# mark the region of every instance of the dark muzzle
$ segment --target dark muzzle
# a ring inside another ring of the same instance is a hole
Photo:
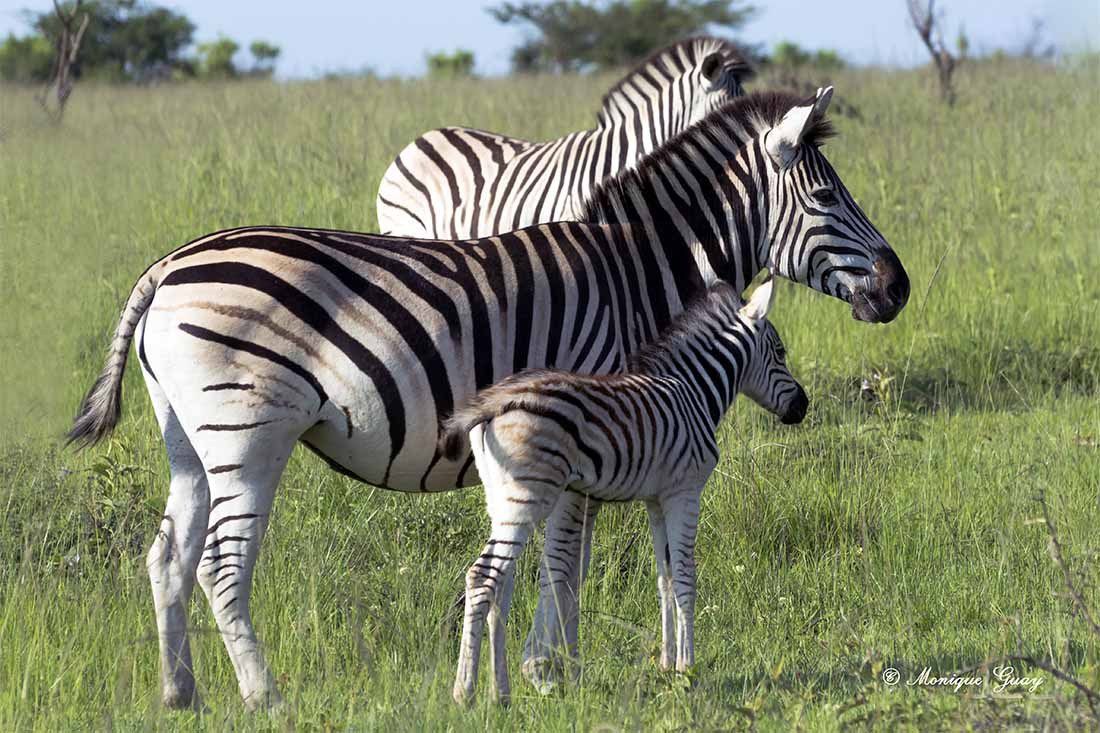
[[[851,300],[852,314],[855,319],[868,322],[885,323],[892,321],[907,303],[910,292],[910,283],[907,273],[893,250],[886,249],[873,264],[873,273],[869,287],[854,292]]]
[[[780,419],[783,424],[797,424],[803,421],[807,411],[809,402],[806,393],[800,385],[797,392],[792,398]]]

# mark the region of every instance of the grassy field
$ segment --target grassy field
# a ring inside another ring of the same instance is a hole
[[[197,677],[209,711],[203,716],[160,709],[154,617],[143,561],[167,492],[167,466],[137,369],[127,373],[123,424],[109,445],[83,454],[62,450],[59,438],[100,363],[124,296],[147,263],[192,237],[229,225],[277,223],[373,230],[375,187],[394,153],[421,131],[442,124],[468,124],[540,139],[589,125],[609,77],[489,81],[249,83],[144,89],[78,87],[63,125],[45,125],[28,89],[0,89],[0,376],[0,730],[297,728],[308,729],[797,729],[998,727],[1070,729],[1084,724],[1090,711],[1074,688],[1020,662],[1016,672],[1042,678],[1037,689],[994,690],[995,680],[960,690],[906,685],[927,666],[936,677],[1012,653],[1048,660],[1094,688],[1100,686],[1100,642],[1071,611],[1035,497],[1045,494],[1069,563],[1093,609],[1100,608],[1089,552],[1100,549],[1100,208],[1100,74],[1005,65],[964,69],[957,108],[938,104],[930,75],[851,71],[836,78],[838,95],[859,108],[861,118],[838,118],[841,134],[826,150],[849,187],[901,256],[915,285],[909,308],[889,327],[855,323],[842,304],[783,282],[775,319],[813,404],[804,426],[784,429],[746,402],[732,411],[722,436],[725,460],[704,497],[695,673],[689,683],[656,670],[657,605],[645,512],[629,505],[602,512],[582,616],[583,679],[579,687],[540,699],[518,680],[519,650],[536,601],[534,551],[522,563],[510,629],[515,698],[510,709],[457,709],[449,699],[459,631],[453,601],[488,529],[478,490],[412,498],[357,485],[299,451],[284,479],[258,570],[253,613],[289,706],[278,718],[248,716],[201,592],[192,607]],[[895,688],[880,681],[889,667],[901,674]]]

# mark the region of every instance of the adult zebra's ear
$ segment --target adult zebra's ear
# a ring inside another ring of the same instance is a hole
[[[777,124],[765,133],[765,149],[774,162],[781,167],[787,166],[793,158],[807,130],[817,121],[823,118],[832,96],[833,86],[819,88],[813,101],[791,108]]]
[[[751,321],[759,321],[766,318],[774,298],[774,279],[769,277],[766,281],[754,290],[748,301],[740,310],[740,315],[744,318]]]

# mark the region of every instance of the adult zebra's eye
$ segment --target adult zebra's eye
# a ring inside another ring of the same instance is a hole
[[[830,207],[834,206],[838,203],[838,199],[832,189],[827,188],[824,188],[813,191],[811,195],[816,204],[826,207]]]

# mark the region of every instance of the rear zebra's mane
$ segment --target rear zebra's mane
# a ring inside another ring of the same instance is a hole
[[[687,151],[712,145],[716,139],[738,135],[742,146],[751,137],[778,123],[793,107],[813,103],[813,97],[807,98],[793,92],[780,90],[754,92],[730,101],[670,139],[658,149],[642,158],[636,165],[602,181],[593,191],[584,206],[579,221],[594,223],[615,223],[621,221],[621,215],[614,211],[615,202],[623,200],[628,192],[646,189],[652,185],[650,180],[654,173],[660,173],[662,166],[679,158]],[[826,117],[811,122],[803,137],[802,142],[818,148],[836,133],[830,119]]]
[[[695,64],[701,63],[709,54],[718,54],[720,65],[729,79],[742,84],[752,78],[755,72],[742,50],[732,43],[720,38],[708,36],[694,36],[674,43],[655,51],[641,61],[603,95],[597,117],[600,127],[608,125],[617,99],[623,92],[625,86],[637,79],[651,78],[650,70],[662,72],[659,76],[669,75],[669,61],[679,66],[685,56]]]

